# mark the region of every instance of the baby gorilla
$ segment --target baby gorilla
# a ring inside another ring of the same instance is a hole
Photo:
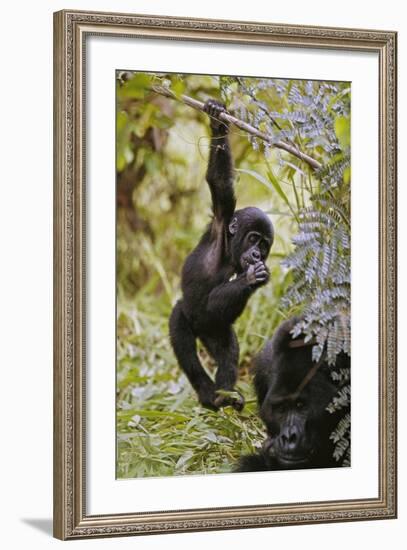
[[[333,368],[349,367],[350,358],[343,353],[339,354],[335,367],[329,367],[323,357],[319,362],[312,361],[312,343],[304,341],[304,336],[292,340],[290,332],[299,319],[293,318],[282,323],[255,361],[255,385],[261,417],[267,429],[268,436],[260,453],[242,457],[236,471],[240,472],[308,468],[324,468],[342,465],[333,459],[333,443],[330,439],[330,435],[335,428],[339,419],[338,414],[343,415],[343,410],[337,414],[330,413],[325,409],[336,393],[338,388],[333,382],[330,374]]]
[[[170,337],[172,346],[179,363],[196,392],[202,405],[215,410],[222,406],[231,405],[240,411],[244,405],[244,398],[235,391],[233,397],[223,394],[221,390],[232,391],[236,383],[239,352],[238,342],[232,324],[240,316],[253,292],[268,281],[269,275],[265,262],[273,242],[273,227],[267,215],[258,208],[250,207],[235,211],[236,200],[234,194],[232,161],[228,137],[228,125],[219,118],[225,107],[212,99],[205,104],[205,112],[209,115],[212,133],[208,167],[206,177],[212,197],[213,218],[196,247],[187,258],[183,267],[181,284],[183,296],[173,309],[170,320]],[[214,383],[199,362],[196,345],[197,337],[218,365]]]

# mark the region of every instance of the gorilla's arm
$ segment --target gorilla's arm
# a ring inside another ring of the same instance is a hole
[[[246,305],[249,298],[256,288],[264,282],[264,278],[268,275],[266,268],[262,262],[258,262],[257,264],[249,266],[247,272],[240,274],[233,280],[219,285],[211,291],[208,298],[207,309],[209,314],[216,316],[217,320],[227,324],[232,324],[235,319],[239,317]]]
[[[209,294],[207,305],[207,310],[210,315],[216,317],[217,321],[225,325],[232,324],[235,319],[240,316],[250,296],[254,290],[248,282],[246,273],[237,277],[233,280],[215,287]]]
[[[205,110],[210,117],[210,121],[212,134],[210,148],[209,160],[206,178],[209,185],[212,197],[213,210],[216,221],[227,227],[231,220],[235,209],[236,202],[233,185],[233,165],[228,136],[228,125],[218,120],[219,114],[226,109],[224,106],[216,101],[210,100],[205,105]]]

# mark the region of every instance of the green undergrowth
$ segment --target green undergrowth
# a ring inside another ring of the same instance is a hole
[[[178,366],[170,345],[168,331],[168,322],[171,306],[168,297],[162,295],[160,300],[150,294],[144,294],[131,302],[126,301],[118,306],[117,389],[117,478],[125,478],[195,474],[225,473],[233,470],[240,456],[253,452],[261,446],[265,436],[264,429],[257,413],[257,405],[252,385],[252,370],[251,359],[281,320],[282,314],[275,305],[288,282],[277,266],[273,288],[266,286],[253,296],[247,309],[235,326],[240,343],[240,360],[238,390],[245,396],[246,404],[241,413],[228,406],[217,412],[201,407],[188,381]],[[203,348],[199,346],[200,357],[207,371],[213,376],[214,364]],[[265,303],[270,303],[270,308],[259,307]]]

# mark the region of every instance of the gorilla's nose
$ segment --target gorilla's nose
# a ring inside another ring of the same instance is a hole
[[[256,249],[255,248],[252,252],[252,257],[255,262],[259,261],[261,259],[261,255],[259,251]]]
[[[280,435],[281,444],[281,448],[287,451],[291,451],[295,449],[298,443],[298,432],[296,426],[286,426]]]

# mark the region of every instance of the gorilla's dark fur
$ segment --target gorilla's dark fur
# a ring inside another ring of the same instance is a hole
[[[205,103],[205,110],[211,118],[211,128],[212,134],[208,168],[206,178],[211,192],[213,208],[213,218],[197,246],[187,258],[182,271],[182,298],[175,306],[170,317],[170,336],[172,345],[180,366],[184,371],[203,405],[215,409],[229,404],[240,410],[244,404],[243,396],[232,398],[217,390],[233,390],[236,382],[239,351],[238,343],[232,325],[241,314],[254,291],[268,281],[269,275],[265,262],[273,241],[273,227],[267,215],[257,208],[250,207],[235,211],[236,200],[234,194],[232,160],[229,144],[227,124],[219,120],[220,113],[225,110],[224,105],[212,100]],[[196,346],[198,337],[217,364],[215,383],[207,374],[198,359]]]
[[[318,363],[312,361],[312,344],[305,342],[303,335],[293,340],[290,333],[299,319],[294,318],[281,324],[272,338],[255,360],[255,387],[258,399],[260,415],[266,427],[268,436],[260,453],[242,457],[236,471],[260,471],[271,470],[328,467],[341,466],[333,457],[333,444],[329,437],[338,422],[338,415],[329,413],[326,409],[338,389],[331,377],[332,367],[329,367],[323,357]],[[338,356],[335,368],[349,366],[350,358],[343,353]]]

